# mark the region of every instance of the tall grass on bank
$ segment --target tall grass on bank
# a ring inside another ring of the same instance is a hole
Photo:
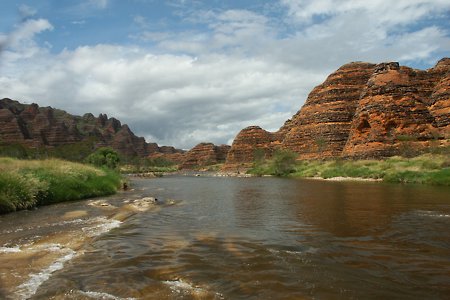
[[[386,182],[407,183],[414,183],[450,186],[450,156],[446,154],[426,154],[412,158],[394,157],[382,160],[307,160],[295,162],[292,166],[292,171],[284,175],[294,177],[320,177],[325,179],[335,177],[365,178],[380,179]],[[254,166],[248,173],[259,175],[276,175],[274,167],[274,161],[269,160]]]
[[[66,201],[83,199],[91,197],[114,194],[120,186],[121,179],[120,175],[113,171],[104,169],[99,169],[91,166],[54,159],[44,160],[19,160],[11,158],[4,158],[0,157],[0,213],[5,213],[19,210],[32,208],[37,206]]]

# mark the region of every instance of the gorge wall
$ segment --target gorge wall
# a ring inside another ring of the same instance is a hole
[[[168,154],[182,153],[184,151],[166,146],[160,147],[155,143],[147,143],[143,137],[137,137],[127,125],[114,118],[109,118],[104,113],[96,117],[89,113],[82,116],[75,116],[61,110],[50,107],[40,107],[36,104],[23,104],[7,98],[0,99],[0,145],[17,144],[32,148],[53,148],[65,145],[71,145],[85,143],[90,145],[94,148],[108,146],[114,149],[123,155],[130,157],[136,156],[145,157],[155,153]]]
[[[268,157],[277,149],[285,149],[297,153],[299,159],[346,158],[382,158],[405,153],[405,151],[418,152],[433,147],[449,146],[450,133],[450,58],[443,58],[433,68],[426,70],[418,70],[403,66],[395,62],[375,64],[360,62],[346,64],[333,73],[321,84],[313,89],[302,108],[276,132],[272,133],[255,126],[245,128],[236,137],[228,154],[224,170],[249,167],[257,155]]]

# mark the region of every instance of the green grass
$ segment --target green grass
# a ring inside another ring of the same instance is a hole
[[[120,175],[113,171],[104,169],[99,169],[91,166],[54,159],[44,160],[19,160],[11,158],[0,158],[0,213],[5,213],[19,210],[32,208],[37,206],[66,201],[77,200],[93,197],[114,194],[120,186],[121,180]]]
[[[120,166],[120,172],[123,174],[135,174],[152,172],[157,173],[166,173],[175,172],[179,169],[176,165],[172,166],[139,166],[133,165],[129,164],[131,165],[124,165]]]
[[[450,186],[450,156],[448,154],[426,154],[412,158],[397,157],[393,157],[383,160],[308,160],[295,162],[293,166],[294,172],[286,175],[293,177],[320,177],[324,178],[341,177],[362,178],[381,179],[386,182],[407,183],[414,183]],[[276,175],[273,161],[267,160],[261,163],[255,164],[254,168],[250,169],[248,173],[259,175]]]

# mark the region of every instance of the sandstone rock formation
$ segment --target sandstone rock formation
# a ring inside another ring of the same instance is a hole
[[[223,145],[217,146],[211,143],[200,143],[194,147],[186,153],[183,161],[180,166],[180,169],[192,169],[216,164],[225,162],[228,152],[231,147],[227,145]]]
[[[249,167],[256,157],[260,156],[266,158],[270,157],[276,147],[281,145],[281,135],[269,132],[257,126],[250,126],[240,131],[240,132],[234,140],[231,148],[228,153],[224,170],[236,169]]]
[[[123,155],[130,157],[135,156],[142,157],[146,157],[154,153],[163,153],[167,154],[184,152],[172,147],[160,147],[155,143],[147,143],[144,138],[135,136],[134,134],[126,124],[122,125],[120,121],[114,118],[108,118],[106,114],[100,114],[98,118],[89,113],[82,116],[74,116],[62,110],[56,109],[49,107],[40,107],[36,104],[26,105],[10,99],[6,98],[0,100],[0,145],[17,144],[33,148],[52,148],[60,146],[81,143],[88,143],[92,145],[92,148],[107,146],[111,147]]]
[[[182,150],[178,149],[175,150],[178,152],[171,153],[167,153],[155,152],[149,155],[148,158],[153,160],[158,159],[162,159],[166,161],[170,162],[176,165],[179,165],[185,160],[186,152]]]
[[[250,166],[255,158],[254,153],[261,150],[267,158],[278,148],[287,149],[297,153],[299,159],[316,159],[341,157],[352,158],[361,158],[365,157],[380,158],[400,154],[415,154],[410,152],[419,152],[429,148],[448,145],[450,136],[450,58],[444,58],[437,63],[435,67],[424,71],[401,66],[395,62],[376,64],[357,62],[346,64],[333,73],[310,93],[304,106],[276,132],[271,133],[255,126],[245,128],[237,135],[230,150],[224,168],[229,169]]]
[[[367,82],[374,69],[375,65],[367,63],[351,63],[343,66],[327,78],[325,82],[313,89],[301,110],[293,116],[290,126],[283,141],[283,147],[300,154],[299,158],[303,159],[316,158],[319,156],[323,158],[339,156],[343,149],[347,141],[353,116],[356,110],[361,91]]]
[[[436,85],[440,83],[443,74],[434,69],[426,71],[416,70],[406,67],[400,67],[398,63],[382,63],[377,66],[362,92],[352,123],[350,134],[342,155],[348,157],[386,157],[401,154],[412,155],[430,147],[430,142],[444,138],[440,127],[431,113],[432,95]],[[449,117],[441,114],[445,109],[445,104],[449,108],[450,98],[435,104],[434,113],[442,119],[440,123],[447,121]],[[439,105],[443,105],[444,109],[438,109]]]

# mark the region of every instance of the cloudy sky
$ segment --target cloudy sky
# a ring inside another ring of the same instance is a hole
[[[7,97],[24,102],[60,108],[74,114],[105,113],[127,123],[136,134],[156,143],[187,149],[202,141],[229,144],[240,129],[250,125],[258,125],[268,130],[276,130],[301,107],[311,89],[325,79],[327,75],[345,63],[353,61],[398,61],[402,64],[423,69],[432,67],[441,57],[450,56],[450,0],[274,0],[270,1],[256,0],[82,0],[76,1],[45,0],[35,1],[0,0],[0,98]]]

